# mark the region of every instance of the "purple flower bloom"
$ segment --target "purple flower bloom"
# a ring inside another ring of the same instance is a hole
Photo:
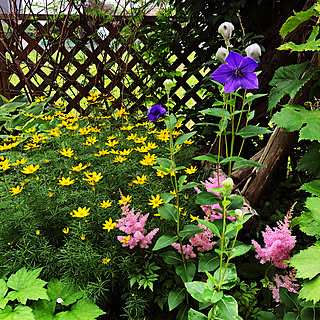
[[[161,115],[167,114],[166,113],[166,109],[164,108],[160,105],[154,105],[154,106],[147,110],[147,116],[150,121],[157,121]]]
[[[220,83],[225,83],[224,89],[226,93],[230,93],[236,91],[240,86],[244,89],[258,89],[258,80],[256,75],[254,71],[259,64],[253,59],[249,57],[244,57],[237,53],[233,51],[231,51],[225,60],[226,63],[217,68],[210,77],[216,81]]]

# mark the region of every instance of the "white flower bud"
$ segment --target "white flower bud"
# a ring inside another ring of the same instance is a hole
[[[171,90],[169,89],[171,89],[173,85],[173,81],[169,79],[166,79],[163,84],[165,88],[165,89],[167,92]]]
[[[225,39],[230,39],[231,37],[232,32],[234,29],[234,27],[232,23],[228,22],[224,22],[219,26],[218,31],[223,37]]]
[[[56,302],[59,303],[59,304],[64,302],[65,301],[61,298],[57,298]]]
[[[222,62],[223,63],[224,63],[226,58],[228,54],[228,50],[225,48],[221,47],[217,50],[216,54],[216,58]]]
[[[259,45],[255,43],[253,44],[248,46],[245,50],[246,53],[248,57],[250,57],[254,59],[259,58],[257,57],[261,56],[261,49]]]
[[[231,189],[234,184],[233,180],[231,179],[233,178],[228,177],[230,178],[228,178],[222,182],[222,184],[223,188],[228,190]]]

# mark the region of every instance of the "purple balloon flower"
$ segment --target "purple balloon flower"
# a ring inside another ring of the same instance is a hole
[[[210,77],[216,81],[220,83],[225,83],[224,87],[225,93],[231,93],[235,91],[240,87],[244,89],[258,89],[258,80],[256,75],[254,71],[258,65],[258,64],[254,59],[249,57],[245,57],[233,51],[231,51],[225,60],[226,63],[217,68]]]
[[[160,105],[154,105],[154,106],[147,110],[147,116],[150,121],[157,121],[161,115],[167,114],[166,113],[166,109],[164,108]]]

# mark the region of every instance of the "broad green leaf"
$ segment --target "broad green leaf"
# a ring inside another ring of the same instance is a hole
[[[222,284],[222,288],[227,289],[229,289],[235,286],[237,278],[237,274],[235,265],[233,264],[228,264],[226,271],[225,270],[225,265],[222,266],[221,278],[222,277],[223,277],[221,282]],[[218,284],[219,282],[219,275],[220,271],[221,270],[217,269],[214,274],[213,276],[215,279]]]
[[[299,298],[304,299],[308,300],[307,301],[311,300],[315,303],[319,301],[320,301],[320,275],[318,275],[318,276],[309,281],[304,281],[302,285],[302,289],[300,289],[300,293]]]
[[[184,184],[186,179],[187,179],[187,175],[183,175],[179,177],[178,184],[180,190],[183,184]]]
[[[152,250],[154,251],[159,250],[168,246],[170,246],[170,245],[178,240],[178,238],[177,236],[173,236],[163,235],[157,241],[155,245]]]
[[[246,98],[245,99],[244,105],[249,104],[256,99],[262,97],[266,96],[268,94],[256,94],[252,95]]]
[[[289,292],[287,288],[281,287],[279,287],[279,294],[281,302],[291,309],[299,309],[300,302],[298,302],[298,294],[291,292]]]
[[[243,255],[249,251],[252,247],[253,246],[249,245],[241,244],[243,245],[235,246],[233,249],[230,256],[230,259]]]
[[[229,198],[231,202],[231,204],[227,207],[228,211],[231,210],[241,209],[243,206],[243,197],[238,195],[234,195],[236,196],[230,196]]]
[[[249,125],[247,125],[238,131],[237,135],[241,136],[243,138],[247,138],[261,135],[271,133],[271,132],[269,129],[257,126]]]
[[[164,203],[169,203],[175,196],[174,194],[168,193],[161,193],[160,196],[162,200],[163,198]]]
[[[32,306],[33,308],[33,314],[35,318],[35,320],[53,320],[54,318],[54,314],[56,306],[56,300],[49,300],[51,301],[44,300],[40,300],[35,302],[34,302]]]
[[[170,250],[162,253],[160,255],[167,264],[172,265],[176,265],[182,263],[181,255],[180,255],[175,251]]]
[[[198,222],[203,225],[209,228],[209,230],[213,232],[214,234],[220,238],[221,237],[218,227],[213,223],[209,221],[201,219],[197,219]]]
[[[166,125],[166,127],[169,131],[173,131],[175,127],[177,120],[174,114],[172,113],[171,112],[170,116],[165,118],[164,121]]]
[[[320,197],[320,181],[319,179],[317,180],[312,180],[311,182],[305,183],[301,186],[300,190],[304,190],[312,194],[312,195],[316,195],[316,196]]]
[[[192,132],[190,132],[182,135],[177,138],[174,144],[174,147],[178,146],[176,145],[180,145],[182,144],[193,136],[198,132],[194,131]]]
[[[257,319],[260,320],[277,320],[277,319],[274,313],[265,311],[260,311],[257,315]]]
[[[185,288],[181,288],[176,290],[172,290],[169,292],[168,299],[169,311],[173,310],[183,302],[185,298]]]
[[[301,140],[305,139],[310,140],[316,140],[320,141],[320,112],[318,109],[314,110],[300,110],[294,107],[289,107],[281,109],[281,111],[276,113],[272,119],[279,127],[283,127],[290,132],[298,130],[301,128],[299,138]]]
[[[158,212],[162,218],[173,221],[177,222],[178,211],[176,207],[174,205],[167,203],[165,203],[158,208]]]
[[[105,314],[105,312],[101,310],[98,306],[84,299],[80,299],[82,300],[77,301],[77,303],[73,305],[72,306],[70,311],[60,312],[55,315],[54,319],[57,320],[92,320],[97,318],[101,315]]]
[[[200,185],[201,185],[201,184],[194,182],[190,182],[184,185],[180,188],[180,191],[182,191],[196,187]]]
[[[310,197],[312,198],[307,198],[306,201],[305,205],[311,213],[314,219],[320,221],[320,198],[318,197]]]
[[[235,171],[241,168],[246,167],[265,167],[265,165],[259,163],[251,160],[241,160],[243,161],[238,161],[234,164],[233,169],[233,171]]]
[[[4,308],[6,305],[8,301],[8,300],[9,299],[5,298],[6,292],[7,294],[8,288],[6,282],[4,279],[0,279],[0,309],[4,309]]]
[[[198,156],[193,158],[193,160],[198,160],[207,161],[215,163],[217,163],[217,161],[218,157],[215,155],[209,154],[205,154],[207,155]],[[222,159],[224,158],[220,158],[220,160]]]
[[[301,251],[297,254],[292,257],[289,262],[290,266],[291,266],[297,270],[296,278],[297,277],[305,279],[307,278],[311,279],[315,277],[319,272],[320,274],[320,264],[317,262],[320,261],[320,247],[313,246],[313,247]]]
[[[280,102],[281,98],[287,94],[293,99],[297,92],[310,80],[313,75],[315,71],[308,72],[307,74],[304,74],[309,68],[309,64],[307,62],[301,64],[285,66],[277,69],[273,77],[273,78],[269,84],[274,87],[270,90],[269,98],[268,111],[274,107]],[[304,75],[301,79],[303,73]]]
[[[219,266],[219,256],[216,254],[210,253],[206,253],[201,256],[199,260],[198,271],[198,272],[213,271]]]
[[[172,169],[172,161],[170,159],[164,158],[157,158],[156,160],[159,165],[164,168],[171,169]]]
[[[201,205],[210,205],[218,203],[222,202],[221,201],[221,200],[218,196],[211,192],[204,191],[198,194],[197,195],[195,203]]]
[[[299,222],[299,226],[300,230],[310,236],[315,236],[319,234],[320,228],[320,222],[319,220],[315,220],[311,213],[309,212],[304,212],[300,217]]]
[[[194,236],[195,234],[204,233],[204,230],[200,229],[197,225],[189,224],[191,225],[185,225],[183,229],[179,232],[179,236],[183,238],[190,238]]]
[[[238,306],[237,302],[233,297],[228,295],[225,295],[217,302],[215,310],[215,316],[220,319],[237,319],[238,315]]]
[[[202,295],[207,287],[206,283],[201,281],[192,281],[194,282],[189,282],[185,283],[186,288],[189,293],[192,297],[198,301],[204,302],[208,302],[204,300],[203,301]]]
[[[293,312],[289,312],[285,313],[285,314],[283,318],[283,320],[296,320],[297,318],[297,313]]]
[[[314,142],[308,146],[307,151],[301,158],[298,162],[297,165],[297,169],[300,170],[305,170],[316,177],[320,177],[320,160],[319,162],[320,156],[320,145],[318,142]]]
[[[181,264],[177,266],[176,267],[176,274],[181,278],[183,282],[191,282],[195,276],[196,268],[195,264],[191,261],[186,261],[186,265]]]
[[[0,311],[0,319],[3,320],[35,320],[35,318],[30,307],[26,306],[18,305],[13,311],[11,306],[7,305],[3,310],[1,308]]]
[[[56,301],[60,297],[63,301],[61,304],[65,306],[72,304],[84,296],[84,293],[75,287],[71,284],[64,283],[56,279],[53,279],[48,283],[47,288],[47,293],[50,299],[54,301]]]
[[[231,115],[230,114],[227,110],[220,108],[210,108],[200,111],[201,113],[213,116],[222,118],[222,117],[227,119],[231,119]]]
[[[291,41],[282,45],[277,49],[280,50],[290,50],[290,54],[291,53],[295,51],[299,52],[306,51],[319,51],[320,49],[320,39],[316,40],[317,35],[318,37],[319,31],[319,27],[317,26],[313,26],[313,30],[306,42],[307,43],[299,44],[298,45],[292,42]]]
[[[185,304],[181,304],[178,309],[177,315],[176,316],[176,320],[188,320],[188,314],[189,306],[188,306]]]
[[[15,273],[10,276],[7,282],[8,287],[16,291],[10,291],[7,297],[12,301],[16,299],[23,304],[26,304],[26,300],[32,300],[45,299],[49,300],[45,288],[42,288],[48,283],[38,278],[42,269],[43,268],[39,268],[34,270],[27,271],[24,267]]]
[[[191,308],[190,308],[188,312],[188,320],[208,320],[208,317],[202,313],[195,310]]]
[[[282,26],[279,32],[279,33],[283,39],[286,35],[296,29],[300,24],[309,19],[316,13],[313,7],[311,7],[311,8],[305,11],[296,12],[295,11],[293,16],[290,16]]]
[[[235,161],[240,161],[245,160],[245,159],[241,157],[233,156],[234,157],[229,157],[225,158],[222,160],[220,162],[221,165],[227,164],[227,163]]]

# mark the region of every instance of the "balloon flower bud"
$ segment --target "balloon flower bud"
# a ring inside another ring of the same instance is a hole
[[[245,50],[246,53],[248,57],[250,57],[254,59],[259,58],[257,57],[261,56],[261,49],[259,45],[255,43],[253,44],[248,46]]]
[[[232,178],[228,178],[222,182],[223,189],[228,190],[230,190],[234,184]]]
[[[234,27],[232,23],[228,22],[224,22],[219,26],[218,31],[223,37],[225,39],[230,39],[232,34],[232,32],[234,29]]]
[[[228,50],[225,48],[221,47],[217,50],[216,54],[216,58],[222,62],[223,63],[224,63],[226,58],[228,54]]]
[[[167,93],[169,93],[173,85],[173,81],[169,79],[166,79],[163,83],[164,86]]]

